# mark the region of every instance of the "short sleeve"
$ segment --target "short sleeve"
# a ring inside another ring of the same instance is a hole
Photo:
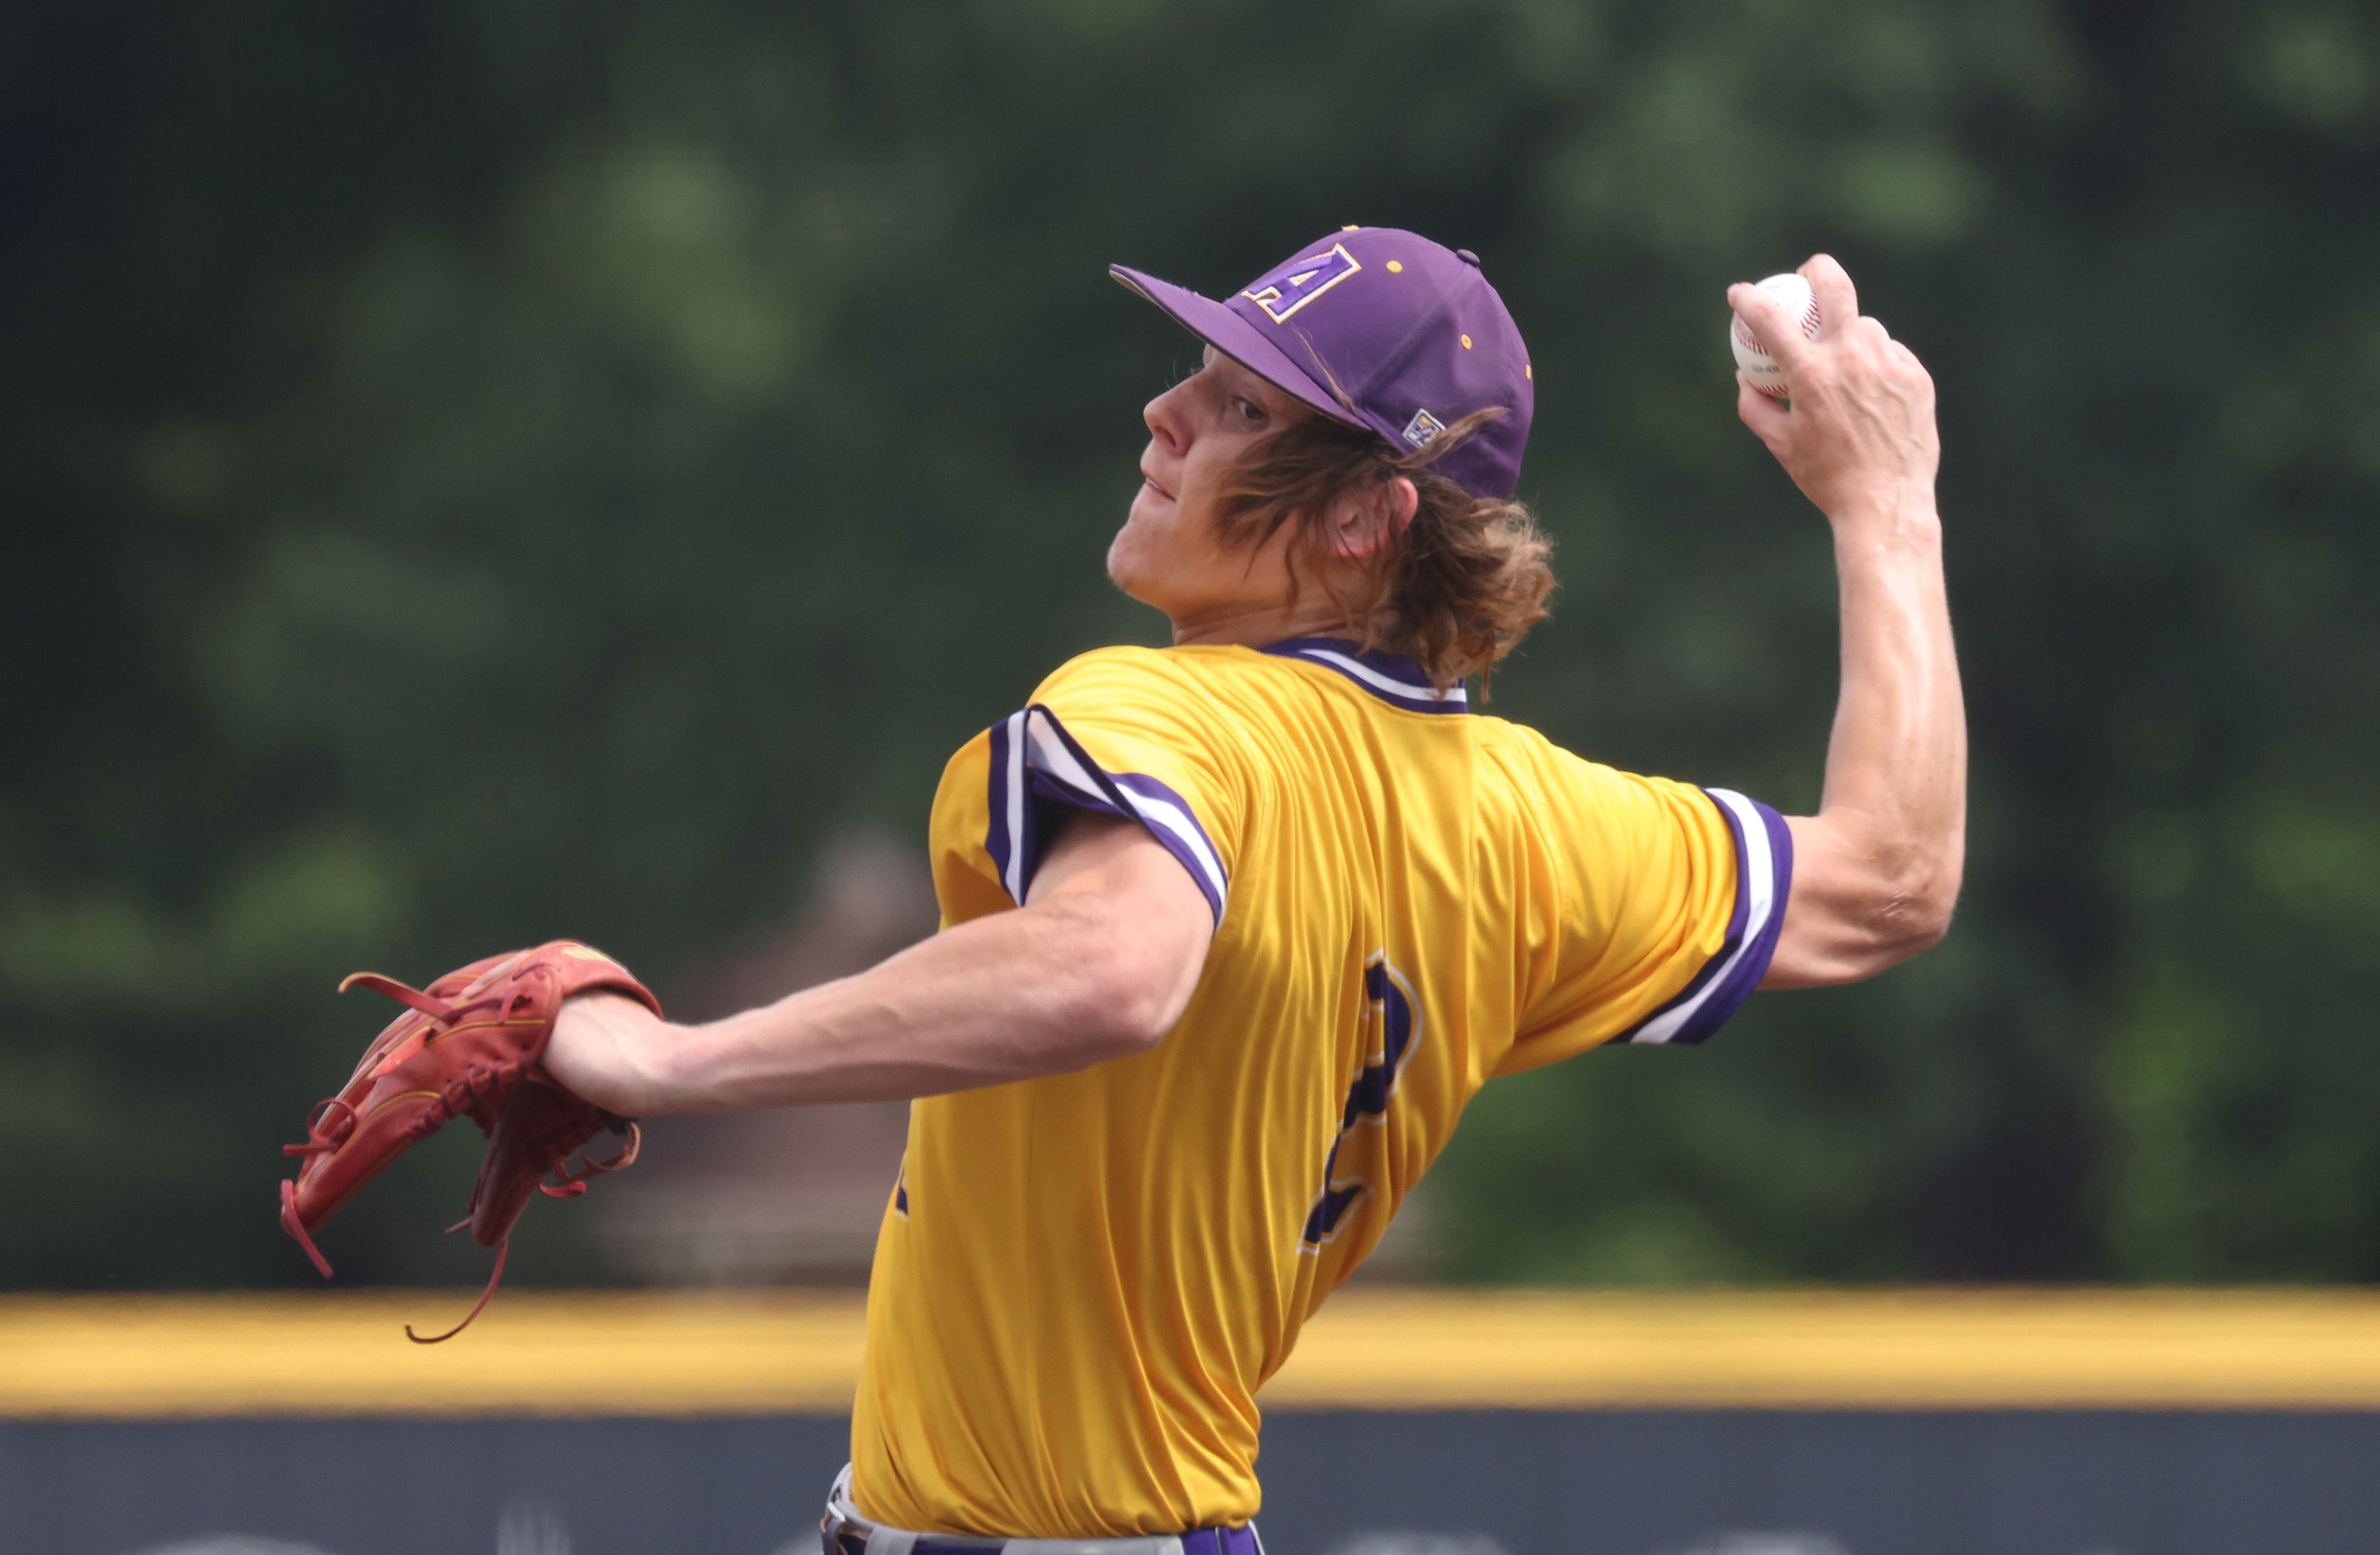
[[[1553,899],[1535,905],[1550,927],[1548,972],[1530,1001],[1522,1032],[1499,1071],[1508,1073],[1538,1066],[1607,1042],[1696,1043],[1713,1034],[1757,988],[1772,956],[1791,882],[1791,836],[1779,812],[1740,794],[1620,772],[1547,745],[1520,765],[1544,868],[1536,876]]]
[[[953,758],[937,795],[932,829],[938,890],[948,922],[1024,902],[1064,808],[1081,808],[1135,820],[1181,864],[1205,896],[1219,925],[1228,907],[1231,872],[1245,828],[1246,786],[1230,727],[1195,682],[1151,650],[1111,649],[1078,657],[1044,681],[1026,706],[993,725]]]

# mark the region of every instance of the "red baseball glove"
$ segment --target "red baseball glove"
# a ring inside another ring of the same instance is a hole
[[[418,990],[375,973],[356,973],[340,989],[361,984],[409,1007],[373,1039],[346,1087],[310,1113],[305,1143],[285,1147],[285,1154],[304,1158],[296,1179],[281,1183],[281,1226],[298,1240],[326,1279],[333,1271],[310,1234],[396,1157],[459,1115],[468,1115],[490,1139],[466,1221],[476,1241],[499,1252],[487,1289],[459,1325],[429,1340],[405,1330],[418,1342],[436,1342],[458,1333],[483,1309],[501,1280],[510,1231],[534,1190],[561,1198],[584,1194],[587,1177],[632,1164],[639,1144],[637,1124],[577,1099],[545,1074],[540,1060],[565,998],[598,989],[628,994],[661,1014],[655,997],[616,962],[584,945],[562,941],[472,963]],[[607,1128],[625,1136],[619,1151],[607,1160],[572,1165],[570,1158]]]

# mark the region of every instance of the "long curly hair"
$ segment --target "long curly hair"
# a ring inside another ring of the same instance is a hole
[[[1293,588],[1303,587],[1308,574],[1318,579],[1364,646],[1412,657],[1440,690],[1474,674],[1485,678],[1545,615],[1555,580],[1550,565],[1551,546],[1524,504],[1473,495],[1433,467],[1440,458],[1503,412],[1492,407],[1463,417],[1421,449],[1402,454],[1377,435],[1317,415],[1293,422],[1256,446],[1219,493],[1219,523],[1227,542],[1257,550],[1288,526],[1292,530],[1288,560]],[[1385,484],[1401,475],[1414,481],[1420,500],[1413,521],[1380,550],[1361,585],[1349,589],[1342,570],[1318,565],[1330,545],[1330,512],[1335,501],[1351,492]]]

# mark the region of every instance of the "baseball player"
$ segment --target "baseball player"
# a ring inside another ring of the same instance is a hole
[[[544,1062],[560,1084],[617,1115],[916,1098],[876,1252],[849,1468],[832,1488],[823,1536],[835,1555],[929,1555],[1041,1539],[1071,1551],[1257,1552],[1258,1394],[1322,1300],[1361,1263],[1486,1082],[1615,1042],[1700,1042],[1756,989],[1856,981],[1927,948],[1946,931],[1962,869],[1964,730],[1941,567],[1932,383],[1914,357],[1859,310],[1850,277],[1823,255],[1803,266],[1827,324],[1812,340],[1749,285],[1729,298],[1788,377],[1790,403],[1739,386],[1738,413],[1831,524],[1840,580],[1842,685],[1818,814],[1790,819],[1742,795],[1609,770],[1472,707],[1465,694],[1544,613],[1548,550],[1514,496],[1534,403],[1524,342],[1475,257],[1397,229],[1354,227],[1313,242],[1224,302],[1118,266],[1113,275],[1206,342],[1202,367],[1147,405],[1142,480],[1107,558],[1116,586],[1170,618],[1172,647],[1101,649],[1068,662],[951,759],[932,808],[929,842],[943,931],[868,971],[710,1025],[677,1026],[618,993],[579,995],[564,1006]]]

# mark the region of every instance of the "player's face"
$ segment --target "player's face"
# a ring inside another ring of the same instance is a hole
[[[1127,594],[1167,613],[1178,631],[1280,609],[1293,598],[1285,529],[1255,553],[1227,545],[1218,528],[1217,494],[1236,465],[1261,441],[1307,414],[1300,403],[1209,346],[1201,369],[1148,404],[1143,416],[1152,436],[1139,464],[1144,479],[1107,556],[1110,577]]]

